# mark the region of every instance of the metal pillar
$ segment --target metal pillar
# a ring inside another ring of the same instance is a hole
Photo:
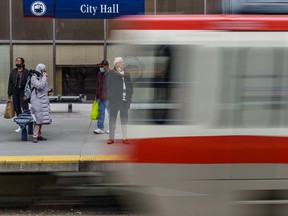
[[[107,59],[107,29],[108,31],[107,19],[104,19],[104,59],[108,60]]]
[[[10,72],[13,68],[14,61],[13,58],[13,42],[12,44],[13,40],[12,42],[13,38],[12,37],[13,31],[12,24],[13,26],[12,17],[12,0],[9,0],[9,37],[10,43],[9,41],[10,51]]]

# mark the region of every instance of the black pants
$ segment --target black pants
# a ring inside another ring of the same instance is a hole
[[[24,88],[23,90],[18,88],[14,88],[12,96],[13,98],[13,102],[15,111],[17,116],[23,112],[21,111],[24,111],[29,109],[29,107],[28,103],[23,100],[24,96]]]
[[[128,103],[125,101],[121,101],[123,102],[119,105],[121,106],[110,106],[110,101],[109,104],[110,111],[109,116],[109,138],[114,140],[115,134],[116,123],[118,111],[120,111],[120,117],[122,128],[122,134],[124,139],[127,138],[127,133],[128,115]]]

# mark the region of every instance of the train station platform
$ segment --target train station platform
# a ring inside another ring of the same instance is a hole
[[[47,138],[47,141],[38,141],[38,143],[32,143],[32,135],[28,135],[28,141],[21,141],[21,133],[16,133],[15,130],[19,126],[11,119],[5,119],[3,115],[5,107],[5,103],[1,103],[0,108],[0,172],[39,172],[62,171],[87,171],[101,169],[103,168],[103,162],[121,162],[129,160],[129,153],[132,149],[133,145],[126,145],[121,142],[122,138],[121,127],[117,125],[115,143],[111,145],[106,144],[109,134],[94,134],[93,132],[96,128],[96,121],[89,120],[89,115],[91,108],[91,103],[85,103],[73,104],[73,108],[72,112],[68,112],[66,103],[51,104],[52,118],[52,125],[43,125],[42,130],[43,137]],[[108,120],[106,114],[105,126],[108,130]],[[129,133],[133,134],[133,127],[129,127]]]

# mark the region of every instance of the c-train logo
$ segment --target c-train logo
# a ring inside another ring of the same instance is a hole
[[[41,16],[45,15],[46,11],[47,11],[47,7],[46,7],[45,3],[44,3],[41,1],[36,1],[32,3],[30,9],[33,15],[37,16]]]

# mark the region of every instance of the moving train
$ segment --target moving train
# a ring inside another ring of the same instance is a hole
[[[134,185],[138,195],[143,198],[143,205],[150,203],[146,215],[233,216],[278,216],[287,215],[288,209],[288,61],[288,16],[270,15],[148,15],[146,16],[128,16],[113,20],[112,24],[111,39],[115,42],[112,56],[126,56],[126,66],[134,81],[134,91],[129,134],[133,143],[132,161],[126,165],[130,168],[125,174],[129,183]]]

